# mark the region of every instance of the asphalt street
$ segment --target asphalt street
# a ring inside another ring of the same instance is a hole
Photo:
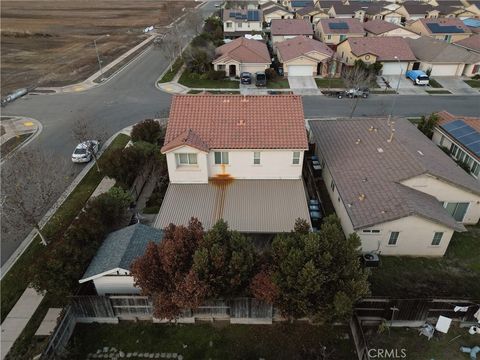
[[[103,85],[84,92],[48,95],[28,95],[3,108],[2,115],[28,116],[41,122],[44,130],[29,146],[38,148],[68,159],[76,144],[71,135],[73,124],[80,119],[88,119],[98,131],[110,136],[125,127],[147,118],[164,117],[168,112],[171,96],[156,89],[155,81],[166,68],[168,62],[160,48],[153,46],[148,51],[121,71],[118,75]],[[396,96],[396,105],[392,115],[405,117],[422,115],[441,110],[446,110],[454,114],[469,115],[480,115],[480,96],[418,96],[372,95],[367,99],[360,99],[354,116],[377,116],[386,115],[390,110],[394,96]],[[321,96],[307,96],[303,98],[305,117],[341,117],[350,115],[354,100],[332,98]],[[24,233],[7,234],[2,231],[1,254],[2,265],[31,229],[25,229]],[[199,10],[206,16],[214,10],[214,3],[210,2]],[[188,25],[182,24],[185,30],[185,41],[194,35]],[[81,169],[81,165],[77,165],[71,170],[77,174]]]

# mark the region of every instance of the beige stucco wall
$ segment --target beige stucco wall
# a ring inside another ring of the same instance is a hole
[[[316,37],[322,41],[323,43],[331,45],[336,45],[340,43],[340,37],[342,34],[332,34],[325,33],[323,29],[320,25],[320,23],[316,25],[315,29],[315,33]],[[345,38],[359,37],[363,37],[365,33],[361,33],[362,34],[344,34],[343,35],[347,36]]]
[[[272,44],[275,45],[275,44],[286,40],[291,39],[296,37],[296,35],[281,35],[279,36],[272,36]],[[308,38],[313,38],[313,36],[309,35]]]
[[[465,65],[466,64],[441,64],[435,63],[435,64],[427,62],[421,61],[420,64],[420,70],[427,72],[427,70],[432,69],[431,74],[431,76],[460,76],[463,72]],[[443,71],[441,71],[445,68],[450,68],[452,74],[446,75],[445,75]]]
[[[475,65],[480,65],[480,63],[475,63],[477,64],[471,64],[465,65],[463,72],[464,77],[465,76],[469,76],[469,77],[473,76],[477,74],[480,74],[480,68],[475,72],[473,72]]]
[[[366,63],[368,64],[375,63],[376,61],[376,56],[372,54],[368,54],[358,57],[353,54],[352,54],[350,45],[348,41],[345,41],[338,45],[337,50],[337,55],[341,57],[340,58],[342,62],[348,65],[353,65],[356,60],[361,60]]]
[[[226,33],[240,31],[246,32],[251,31],[262,31],[262,21],[234,21],[228,20],[223,23],[224,32]],[[227,23],[231,23],[233,27],[227,27]]]
[[[225,66],[224,71],[225,71],[227,76],[229,75],[229,66],[231,65],[235,65],[236,67],[236,76],[240,76],[241,72],[249,72],[254,73],[258,71],[264,71],[268,68],[270,67],[270,63],[266,64],[246,63],[248,64],[242,63],[244,64],[237,62],[239,61],[231,60],[227,60],[229,61],[224,61],[216,63],[214,63],[214,70],[220,70],[218,66]]]
[[[283,11],[280,10],[264,15],[264,18],[265,22],[269,23],[274,19],[292,19],[294,18],[293,14],[286,11]]]
[[[469,206],[465,215],[463,222],[465,224],[474,224],[478,223],[480,216],[480,196],[442,180],[429,175],[422,175],[403,181],[402,184],[431,195],[437,198],[441,202],[468,202]]]
[[[420,21],[416,21],[412,23],[407,25],[406,26],[407,29],[412,31],[423,36],[427,36],[440,40],[445,40],[445,36],[447,35],[451,35],[451,39],[450,42],[454,42],[459,41],[463,39],[467,38],[472,34],[464,34],[466,33],[460,34],[431,34],[426,28]]]
[[[170,182],[173,183],[208,183],[207,153],[199,151],[200,150],[187,146],[182,146],[184,147],[177,148],[166,154],[167,164]],[[178,153],[193,153],[197,154],[197,165],[193,165],[177,166],[175,154]]]

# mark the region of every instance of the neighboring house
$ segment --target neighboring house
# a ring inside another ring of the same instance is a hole
[[[267,46],[264,42],[256,40],[248,39],[241,37],[219,47],[215,49],[216,59],[212,62],[215,70],[224,70],[227,76],[239,76],[243,72],[255,73],[259,71],[263,71],[270,67],[271,61],[270,55]]]
[[[468,38],[455,42],[454,45],[457,45],[474,52],[480,53],[480,34],[475,34]]]
[[[418,1],[410,1],[402,3],[402,7],[399,8],[397,12],[402,15],[402,22],[409,20],[416,20],[426,18],[438,18],[440,13],[438,9],[431,5]]]
[[[453,6],[445,4],[445,6],[442,1],[437,8],[439,11],[441,17],[452,18],[457,18],[463,20],[471,17],[475,17],[480,15],[476,6]]]
[[[473,34],[479,34],[480,32],[480,19],[477,19],[469,18],[464,20],[463,21],[463,22],[469,29]]]
[[[312,0],[282,0],[282,4],[291,10],[291,11],[295,12],[301,9],[306,7],[310,7],[314,5],[314,1]]]
[[[302,36],[298,36],[296,37],[277,44],[277,50],[278,60],[283,66],[284,72],[286,76],[308,76],[317,75],[328,76],[328,63],[334,53],[328,46],[319,41]]]
[[[480,183],[480,117],[471,117],[455,116],[445,111],[437,113],[439,120],[434,129],[432,140],[437,145],[447,149],[455,160],[464,163],[469,169],[472,176]]]
[[[147,247],[148,243],[153,242],[159,244],[163,238],[163,231],[139,223],[116,231],[109,234],[100,247],[79,283],[84,283],[92,281],[98,295],[135,294],[140,294],[140,289],[134,286],[134,279],[130,272],[131,266],[134,260],[144,254]]]
[[[292,95],[264,96],[219,95],[175,95],[172,101],[164,144],[161,150],[166,156],[170,183],[154,226],[161,229],[170,223],[187,224],[192,216],[196,216],[207,230],[217,221],[223,218],[233,230],[257,234],[271,234],[292,230],[296,218],[310,219],[302,177],[303,154],[308,147],[301,96]]]
[[[237,9],[223,9],[223,22],[224,38],[235,38],[240,37],[253,32],[261,32],[263,25],[263,15],[261,10]]]
[[[363,27],[363,23],[356,19],[322,19],[317,24],[315,30],[316,37],[326,44],[334,48],[341,42],[348,38],[356,38],[365,36],[365,31]]]
[[[400,24],[402,19],[402,15],[398,11],[399,5],[395,4],[389,4],[387,5],[383,3],[375,3],[367,7],[365,14],[366,21],[371,20],[383,20],[392,23],[396,24]]]
[[[294,18],[294,14],[283,7],[279,5],[269,6],[268,8],[263,10],[264,21],[268,24],[270,24],[272,20],[277,19],[292,19]]]
[[[324,19],[328,19],[329,15],[325,12],[314,6],[309,6],[311,7],[306,7],[301,9],[296,12],[295,17],[301,19],[305,19],[309,21],[313,24],[316,24],[319,20]]]
[[[471,31],[460,19],[452,18],[441,18],[437,19],[420,19],[407,24],[406,23],[406,28],[420,35],[432,37],[432,38],[445,41],[449,43],[458,41],[468,37],[471,35]]]
[[[301,35],[308,37],[313,38],[313,33],[312,24],[308,20],[300,19],[285,19],[281,20],[272,20],[271,25],[271,36],[272,44],[275,49],[275,44]]]
[[[417,39],[407,39],[409,45],[418,60],[414,65],[412,69],[419,69],[425,71],[431,70],[431,76],[472,76],[479,73],[480,58],[480,54],[468,50],[459,46],[451,44],[424,36]]]
[[[341,61],[347,65],[353,65],[356,60],[361,60],[365,63],[369,64],[378,63],[382,64],[381,75],[397,75],[406,73],[416,59],[405,38],[397,37],[366,37],[364,38],[350,38],[339,44],[337,48],[337,53],[340,57]]]
[[[362,22],[365,20],[366,11],[368,4],[361,2],[357,2],[350,4],[343,4],[340,0],[330,5],[331,6],[326,10],[330,18],[343,19],[349,19],[354,18]]]
[[[480,184],[462,169],[406,119],[388,123],[385,118],[363,118],[361,119],[308,121],[316,143],[316,151],[321,163],[324,182],[345,234],[357,233],[361,240],[362,251],[380,253],[384,255],[444,256],[454,231],[465,231],[464,224],[476,224],[480,216]]]
[[[390,37],[392,36],[408,38],[417,38],[421,36],[410,31],[399,25],[384,21],[385,20],[372,20],[364,23],[363,26],[367,36],[381,36]]]

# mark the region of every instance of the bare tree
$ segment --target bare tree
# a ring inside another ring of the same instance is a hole
[[[83,143],[87,146],[87,151],[91,154],[93,158],[98,172],[101,172],[98,162],[98,154],[95,150],[95,144],[91,140],[98,140],[98,147],[99,149],[101,144],[105,141],[107,137],[105,132],[101,131],[95,129],[91,123],[84,117],[79,118],[74,120],[72,128],[72,138],[79,143]]]
[[[189,28],[193,28],[195,31],[195,35],[199,35],[202,32],[204,24],[204,20],[203,17],[200,12],[196,9],[189,9],[185,17],[185,23],[189,25],[188,26]]]
[[[34,228],[41,239],[42,245],[47,245],[47,240],[41,229],[40,221],[48,209],[58,197],[73,177],[65,159],[60,159],[53,154],[49,154],[33,149],[17,151],[3,164],[2,175],[1,204],[2,216],[6,223],[15,231],[21,232],[27,225]]]
[[[375,76],[374,72],[360,65],[356,64],[354,66],[349,68],[344,71],[342,75],[345,85],[349,89],[357,89],[367,87],[375,80]],[[350,118],[352,118],[358,104],[360,96],[356,96],[350,115]]]

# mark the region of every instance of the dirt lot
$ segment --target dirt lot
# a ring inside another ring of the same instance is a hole
[[[2,95],[20,87],[41,86],[61,86],[81,81],[96,71],[98,67],[93,40],[102,35],[110,34],[96,41],[103,66],[145,38],[142,30],[149,25],[162,26],[167,25],[174,13],[178,14],[184,8],[193,7],[197,5],[193,0],[176,1],[166,0],[113,0],[56,0],[3,0],[1,4],[1,40],[2,50],[1,59]]]

